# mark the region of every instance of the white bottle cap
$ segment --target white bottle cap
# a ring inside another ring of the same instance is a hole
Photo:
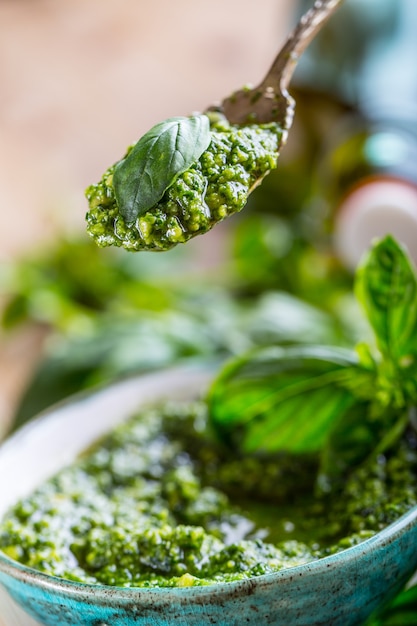
[[[369,179],[351,192],[343,201],[335,217],[334,238],[334,244],[335,252],[346,266],[352,269],[356,267],[362,256],[369,247],[372,240],[390,234],[405,246],[413,259],[417,264],[417,187],[400,179],[393,179],[381,177]]]

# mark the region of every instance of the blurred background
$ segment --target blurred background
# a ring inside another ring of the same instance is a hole
[[[261,8],[249,0],[198,2],[191,0],[123,0],[74,0],[70,3],[47,0],[0,0],[0,377],[0,437],[52,403],[76,391],[129,373],[164,367],[185,359],[222,358],[259,344],[303,341],[351,344],[367,334],[351,293],[353,271],[372,237],[392,232],[417,256],[417,4],[412,0],[347,0],[302,58],[291,89],[297,103],[295,122],[277,168],[253,194],[245,210],[204,236],[162,255],[98,249],[85,233],[85,187],[99,180],[105,168],[123,156],[125,148],[161,119],[202,110],[244,84],[260,82],[297,17],[312,5],[312,1],[263,0]]]
[[[225,358],[256,345],[303,342],[351,345],[369,333],[352,296],[353,271],[372,238],[390,232],[403,242],[417,261],[417,3],[413,0],[346,0],[301,60],[291,91],[297,102],[295,122],[277,168],[252,195],[246,209],[204,236],[162,255],[98,249],[85,233],[85,187],[99,180],[104,170],[123,156],[125,148],[161,119],[202,110],[245,84],[260,82],[296,19],[312,4],[312,0],[237,0],[202,2],[191,0],[71,0],[0,0],[0,440],[40,411],[72,393],[135,372],[143,372],[186,361]],[[409,623],[417,623],[413,608]]]

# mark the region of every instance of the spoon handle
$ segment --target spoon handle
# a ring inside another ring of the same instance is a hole
[[[287,89],[299,59],[302,54],[319,31],[323,25],[344,0],[315,0],[313,7],[303,15],[287,39],[274,61],[270,69],[259,87],[271,87],[277,92],[285,93]]]

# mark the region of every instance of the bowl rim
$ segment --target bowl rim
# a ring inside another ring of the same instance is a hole
[[[179,587],[126,587],[105,585],[97,583],[85,583],[63,578],[48,574],[22,564],[8,556],[0,549],[0,573],[26,584],[34,585],[49,592],[59,592],[81,597],[97,602],[98,597],[117,596],[126,600],[137,600],[140,593],[146,596],[168,597],[174,595],[180,598],[195,595],[200,596],[227,593],[248,588],[252,590],[258,586],[266,586],[275,585],[279,582],[332,570],[339,565],[341,560],[347,563],[354,561],[391,543],[411,528],[417,525],[417,504],[392,523],[370,537],[357,544],[333,554],[298,565],[282,569],[278,571],[229,582],[215,582],[202,585]],[[56,412],[69,405],[86,400],[99,393],[136,380],[144,381],[165,374],[184,374],[196,370],[195,366],[182,366],[160,370],[156,372],[126,376],[110,383],[104,384],[73,394],[36,415],[28,422],[0,443],[0,453],[29,435],[31,431],[47,420],[53,419]],[[212,365],[197,368],[201,373],[213,371]]]
[[[314,560],[310,562],[269,573],[236,581],[212,583],[199,586],[177,587],[123,587],[79,582],[53,576],[23,565],[9,557],[0,550],[0,572],[24,584],[32,585],[50,593],[62,593],[66,595],[80,597],[97,603],[100,597],[104,600],[109,596],[128,601],[137,600],[140,595],[145,600],[149,598],[168,599],[173,596],[179,599],[189,599],[193,596],[201,597],[234,593],[232,591],[250,589],[251,593],[258,587],[270,587],[296,578],[300,579],[326,572],[331,573],[343,560],[344,564],[357,561],[360,557],[384,547],[406,532],[409,528],[417,525],[417,504],[397,520],[371,537],[356,545],[331,555]]]

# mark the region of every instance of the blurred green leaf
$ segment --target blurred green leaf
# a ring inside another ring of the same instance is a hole
[[[285,343],[312,342],[319,337],[328,343],[335,340],[339,329],[332,317],[285,294],[272,292],[257,300],[246,303],[237,302],[226,291],[213,288],[208,291],[202,284],[176,293],[171,306],[161,311],[152,311],[129,309],[97,313],[83,329],[77,327],[74,331],[54,334],[47,343],[47,350],[21,399],[16,418],[19,426],[35,414],[66,396],[97,383],[107,382],[123,375],[165,367],[184,359],[201,358],[219,358],[241,353],[256,345],[270,345],[282,342],[285,336]],[[292,323],[297,318],[300,322],[299,333]]]
[[[366,622],[365,626],[416,626],[417,622],[417,585],[415,585],[402,592],[392,601],[375,615]]]
[[[140,258],[115,249],[100,250],[87,239],[59,239],[55,244],[16,263],[2,266],[0,274],[0,294],[4,303],[0,320],[4,328],[9,329],[21,323],[31,321],[48,325],[63,332],[67,332],[104,311],[136,311],[140,309],[157,311],[171,307],[175,301],[178,291],[184,292],[184,277],[189,272],[188,253],[180,249],[171,251],[157,259],[153,254],[154,263],[150,264],[150,253],[143,253]]]
[[[291,343],[324,344],[342,344],[346,342],[346,338],[340,325],[335,317],[285,292],[270,291],[264,293],[258,298],[254,300],[248,315],[247,331],[256,345],[287,344]]]

